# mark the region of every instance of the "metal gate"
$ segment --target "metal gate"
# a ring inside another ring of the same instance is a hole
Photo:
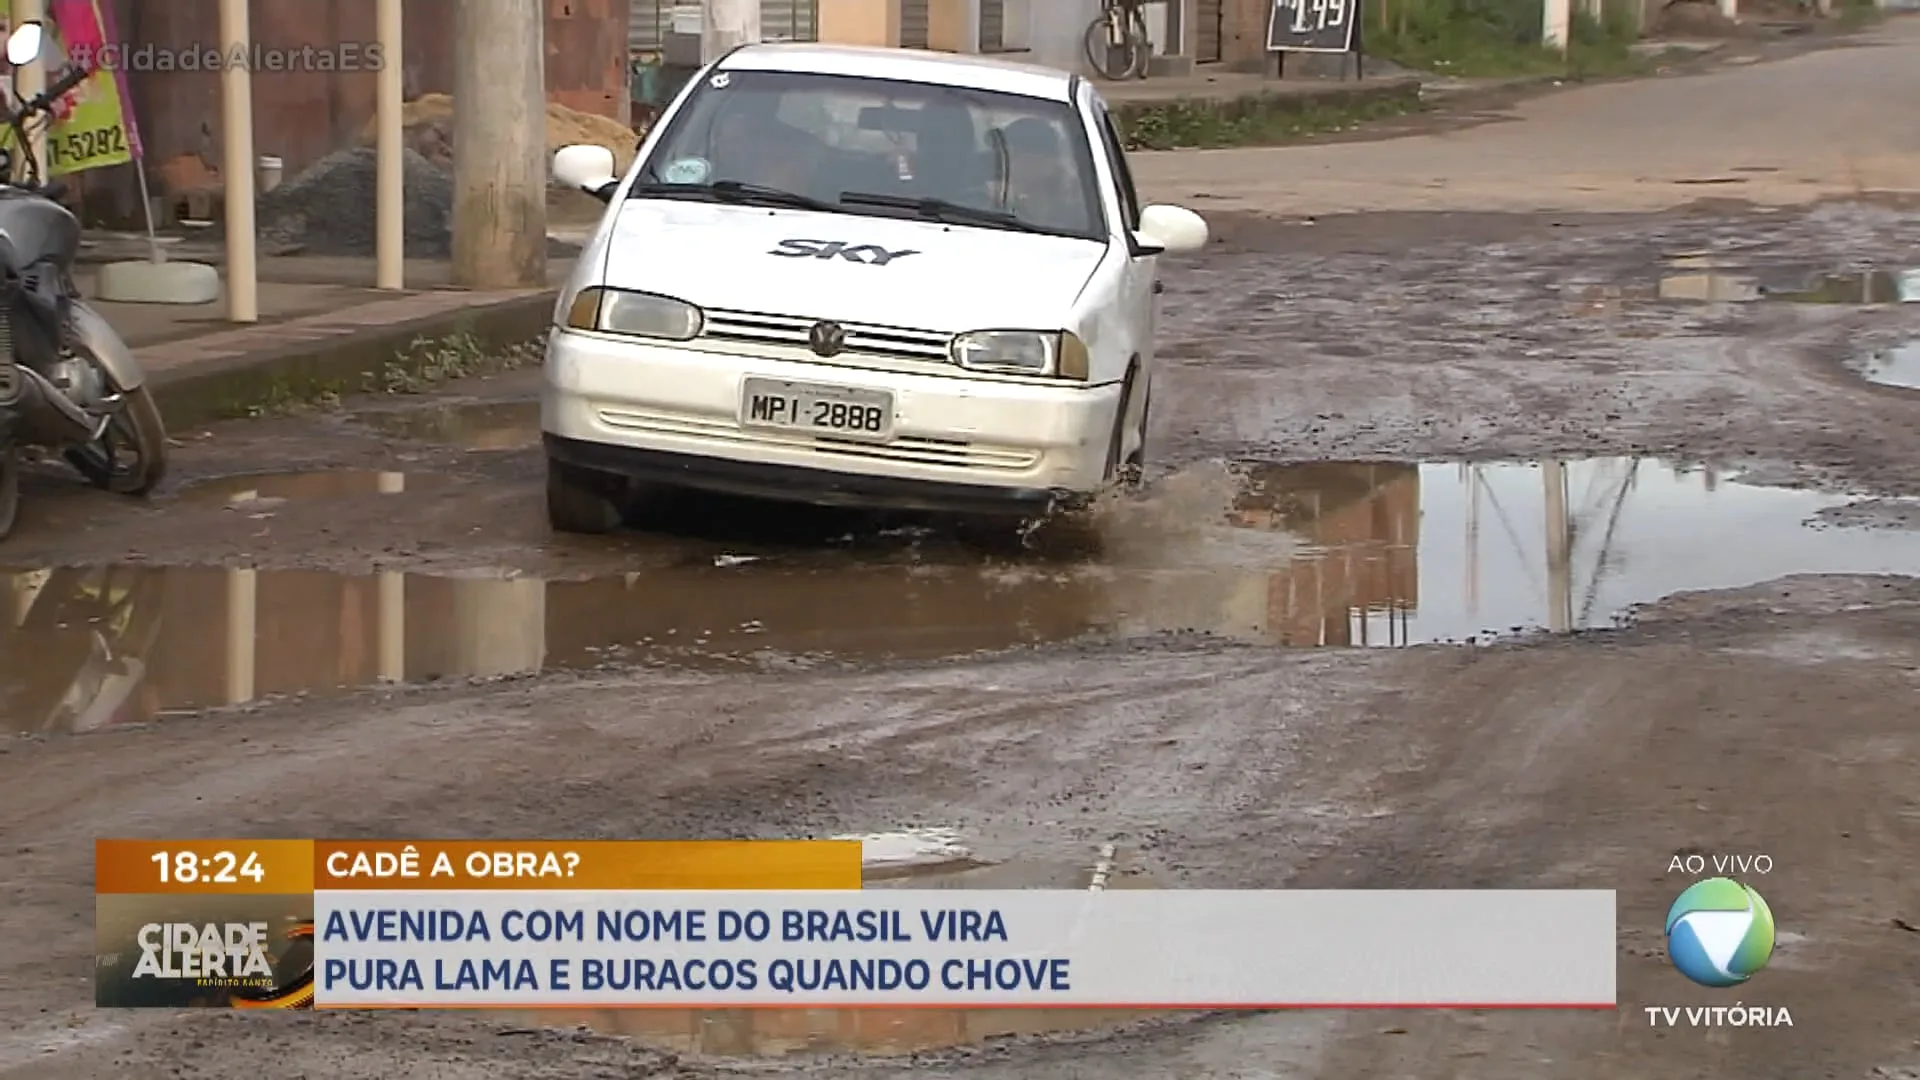
[[[761,39],[768,41],[812,41],[817,39],[817,0],[761,0]],[[630,0],[628,45],[630,53],[653,53],[659,51],[665,36],[671,25],[674,8],[684,4],[686,0]]]
[[[1195,63],[1210,63],[1222,61],[1223,56],[1222,43],[1224,16],[1224,0],[1198,0],[1196,33],[1194,38],[1196,47]]]
[[[900,0],[900,47],[925,49],[929,47],[930,27],[929,0]]]
[[[980,0],[978,52],[987,53],[1006,51],[1005,34],[1005,0]]]
[[[817,36],[817,0],[761,0],[761,38],[765,41],[815,41]]]

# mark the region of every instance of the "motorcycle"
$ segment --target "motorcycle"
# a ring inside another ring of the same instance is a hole
[[[45,182],[26,129],[30,119],[51,117],[53,105],[91,74],[82,66],[65,69],[42,93],[23,100],[17,86],[19,67],[39,58],[45,39],[41,22],[24,21],[6,37],[6,53],[16,84],[6,109],[13,150],[0,149],[0,538],[7,536],[18,518],[21,449],[31,448],[56,452],[97,488],[131,496],[147,496],[166,474],[167,440],[159,410],[135,356],[106,320],[82,300],[71,273],[82,235],[79,220],[60,203],[65,185]]]

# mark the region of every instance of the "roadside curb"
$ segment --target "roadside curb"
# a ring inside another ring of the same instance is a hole
[[[1422,78],[1409,75],[1358,85],[1330,81],[1323,85],[1297,85],[1243,90],[1202,91],[1173,97],[1124,99],[1110,103],[1115,122],[1131,147],[1141,149],[1184,149],[1176,134],[1191,118],[1202,115],[1230,124],[1253,120],[1277,119],[1331,110],[1371,114],[1414,111],[1422,107]],[[1170,145],[1155,145],[1170,140]]]
[[[243,416],[282,404],[379,389],[395,374],[412,375],[436,362],[420,346],[457,339],[474,352],[495,353],[531,342],[548,328],[558,291],[549,289],[516,295],[495,301],[461,306],[363,328],[304,338],[293,332],[280,344],[229,358],[162,368],[149,373],[149,383],[170,431]],[[154,348],[191,347],[194,339]]]

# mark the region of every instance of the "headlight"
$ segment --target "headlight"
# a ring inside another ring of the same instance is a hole
[[[698,335],[703,325],[703,315],[699,309],[682,301],[658,295],[599,287],[581,289],[571,302],[566,319],[568,328],[616,334],[679,341],[689,340]]]
[[[961,367],[976,371],[1057,377],[1085,381],[1089,376],[1089,357],[1085,344],[1073,333],[1009,330],[982,330],[957,335],[950,344],[950,356]]]

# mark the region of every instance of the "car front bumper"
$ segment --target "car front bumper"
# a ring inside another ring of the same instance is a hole
[[[838,366],[659,343],[619,340],[555,330],[549,337],[541,409],[543,438],[551,457],[578,465],[674,486],[823,504],[985,512],[1021,512],[1088,497],[1103,488],[1120,386],[1069,387]],[[750,376],[880,391],[893,395],[893,431],[886,442],[862,442],[742,424],[743,382]]]

